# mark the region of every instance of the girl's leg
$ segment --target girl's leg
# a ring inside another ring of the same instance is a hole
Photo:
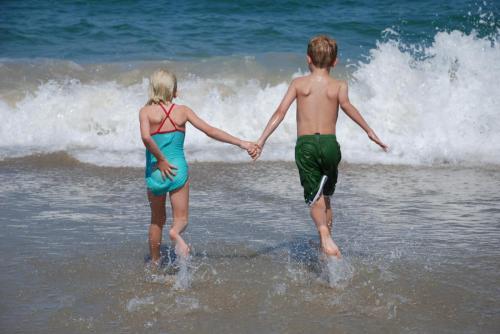
[[[182,257],[186,257],[189,253],[190,249],[184,240],[181,236],[181,234],[187,226],[188,222],[189,198],[189,181],[187,181],[185,185],[181,188],[171,192],[170,197],[172,208],[173,221],[172,226],[169,232],[169,236],[173,243],[175,243],[175,247],[176,253]]]
[[[339,249],[332,239],[330,230],[328,212],[328,206],[330,208],[329,197],[321,196],[311,207],[310,213],[313,220],[318,230],[320,241],[322,251],[327,255],[331,256],[342,257]]]
[[[155,195],[148,190],[148,199],[150,204],[151,210],[151,223],[149,229],[149,244],[151,260],[156,263],[159,263],[160,257],[160,249],[162,238],[162,230],[166,220],[166,208],[165,210],[166,195],[158,196]]]

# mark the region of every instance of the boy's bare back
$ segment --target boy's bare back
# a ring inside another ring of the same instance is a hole
[[[336,134],[336,124],[338,116],[339,102],[339,93],[344,82],[335,79],[326,74],[312,74],[295,79],[292,83],[296,91],[297,107],[297,135],[299,136],[318,133],[323,134]]]

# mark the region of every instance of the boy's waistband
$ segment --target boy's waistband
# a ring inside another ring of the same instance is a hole
[[[327,139],[335,139],[336,141],[336,135],[334,134],[324,134],[317,133],[313,134],[307,135],[302,135],[297,138],[297,141],[308,140]]]

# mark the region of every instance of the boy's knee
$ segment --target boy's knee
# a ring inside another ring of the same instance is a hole
[[[327,225],[321,225],[317,227],[317,229],[320,235],[330,235],[330,230]]]

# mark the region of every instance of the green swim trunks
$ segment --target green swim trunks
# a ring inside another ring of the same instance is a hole
[[[323,176],[327,177],[326,182],[323,187],[323,195],[327,196],[331,196],[334,192],[337,180],[338,172],[338,165],[341,159],[341,154],[340,147],[334,134],[328,135],[315,134],[313,135],[306,135],[298,137],[295,148],[295,159],[299,172],[301,184],[304,190],[304,198],[307,204],[311,204],[316,195],[320,189],[320,186]]]

